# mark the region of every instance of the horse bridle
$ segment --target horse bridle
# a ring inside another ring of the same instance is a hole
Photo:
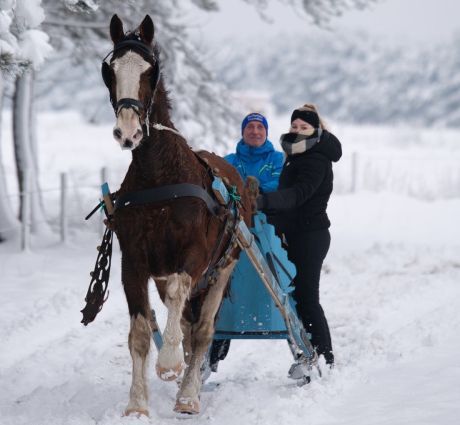
[[[141,121],[142,113],[145,111],[145,116],[144,123],[147,128],[147,134],[149,131],[149,117],[153,108],[153,101],[159,80],[160,74],[159,62],[155,57],[154,52],[144,43],[139,39],[133,39],[131,40],[125,40],[118,43],[114,46],[113,50],[108,53],[102,61],[101,72],[103,80],[109,90],[110,96],[110,101],[117,117],[120,111],[125,108],[132,108]],[[125,48],[128,48],[136,52],[147,56],[151,61],[153,65],[153,73],[150,79],[150,85],[152,93],[147,108],[140,100],[129,98],[124,98],[120,99],[115,102],[114,96],[112,92],[112,82],[113,72],[107,59],[108,57]]]

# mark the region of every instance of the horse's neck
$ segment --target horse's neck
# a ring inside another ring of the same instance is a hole
[[[160,131],[161,130],[150,129],[150,136],[143,141],[140,147],[133,151],[133,165],[136,169],[138,173],[147,183],[152,184],[168,183],[168,181],[177,179],[182,167],[189,162],[189,154],[193,154],[184,140],[180,140],[181,138],[173,133],[166,130]]]
[[[143,141],[139,147],[132,152],[133,160],[130,168],[136,173],[136,184],[147,187],[185,182],[196,182],[201,173],[199,167],[197,167],[197,160],[185,139],[172,131],[166,130],[159,130],[151,127],[149,130],[149,136]],[[174,128],[166,108],[157,107],[150,119],[150,124],[157,123],[170,128]]]

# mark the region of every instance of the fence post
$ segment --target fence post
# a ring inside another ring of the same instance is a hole
[[[67,174],[63,172],[60,176],[60,196],[60,238],[61,242],[65,242],[67,238],[67,229],[68,225],[67,218]]]
[[[21,250],[24,251],[28,250],[30,246],[30,226],[31,216],[30,199],[31,195],[30,190],[30,181],[29,174],[28,170],[24,170],[23,182],[22,201],[22,208],[21,243]]]
[[[101,181],[100,184],[101,185],[107,181],[107,167],[102,167],[100,173],[100,177]],[[104,230],[103,218],[100,218],[98,226],[99,234],[103,236],[105,228]],[[99,194],[101,194],[100,187],[99,188]]]
[[[355,150],[352,154],[351,163],[351,185],[350,189],[352,193],[355,193],[357,188],[357,182],[358,162],[358,154]]]

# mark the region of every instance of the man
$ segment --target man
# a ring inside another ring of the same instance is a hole
[[[249,176],[255,176],[259,181],[260,189],[263,193],[277,190],[279,178],[284,160],[282,152],[276,151],[271,142],[267,139],[268,129],[268,124],[266,119],[261,113],[251,113],[243,119],[241,128],[242,138],[237,144],[236,152],[225,156],[225,159],[239,171],[244,180]]]
[[[284,160],[283,153],[275,150],[271,142],[267,139],[268,129],[268,123],[265,117],[259,113],[251,113],[243,119],[241,127],[242,138],[237,144],[236,152],[225,156],[225,159],[239,171],[244,180],[249,176],[253,176],[257,178],[259,182],[259,189],[261,193],[265,193],[275,191],[278,187],[279,178]],[[219,360],[223,360],[226,356],[228,352],[231,340],[213,340],[210,356],[210,365],[211,371],[216,372]]]

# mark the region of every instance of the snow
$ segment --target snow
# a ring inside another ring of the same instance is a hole
[[[45,18],[45,13],[42,4],[42,0],[16,0],[16,5],[15,10],[16,18],[19,24],[23,25],[27,28],[36,28],[43,22]]]
[[[45,13],[40,0],[16,0],[15,2],[11,1],[2,1],[0,5],[2,10],[0,10],[0,37],[4,40],[0,40],[0,54],[5,53],[17,55],[16,61],[19,58],[26,61],[30,61],[34,69],[38,69],[44,62],[46,58],[50,55],[52,48],[49,42],[49,36],[43,31],[36,29],[45,20]],[[15,30],[14,34],[10,32],[10,25],[12,22],[13,17]]]
[[[12,19],[7,10],[10,6],[7,2],[0,10],[0,55],[11,54],[9,55],[13,55],[16,44],[16,41],[12,34],[9,32]]]
[[[460,396],[460,330],[459,299],[460,197],[445,196],[441,182],[431,198],[386,186],[369,188],[363,184],[353,194],[339,181],[348,175],[348,156],[335,166],[337,191],[330,201],[332,244],[324,266],[321,287],[322,303],[329,321],[337,362],[336,368],[301,389],[286,377],[292,358],[285,341],[233,341],[229,354],[202,389],[202,414],[189,420],[189,424],[208,423],[229,424],[393,425],[458,424]],[[129,154],[119,150],[111,135],[111,125],[93,126],[86,124],[74,113],[49,113],[38,116],[40,164],[47,208],[52,218],[59,198],[58,187],[59,172],[68,170],[72,178],[72,225],[69,241],[62,245],[58,238],[33,238],[30,251],[21,253],[16,242],[0,245],[0,267],[2,295],[0,299],[0,421],[2,425],[43,424],[178,424],[173,410],[177,384],[160,381],[155,374],[156,349],[152,348],[150,366],[150,418],[121,417],[127,403],[131,376],[131,361],[127,344],[129,318],[120,279],[120,253],[115,242],[108,301],[95,322],[86,327],[80,324],[84,298],[100,240],[96,224],[100,217],[93,218],[93,223],[85,223],[82,218],[96,204],[100,166],[109,165],[109,186],[116,188],[129,162]],[[416,157],[406,163],[409,181],[420,173],[417,167],[421,157],[431,158],[434,152],[439,154],[441,166],[458,168],[458,132],[440,130],[436,141],[429,137],[429,130],[421,131],[418,138],[404,128],[347,126],[338,123],[331,126],[342,140],[347,156],[354,150],[386,158],[373,166],[385,174],[385,164],[396,156]],[[2,145],[10,193],[15,194],[8,115],[4,115]],[[161,326],[165,325],[165,310],[152,286],[151,299]],[[269,121],[273,139],[285,129],[286,117],[272,117]],[[440,149],[438,139],[445,140]]]
[[[23,58],[31,61],[35,69],[39,68],[44,63],[46,59],[51,53],[53,49],[49,43],[49,36],[42,31],[38,30],[30,29],[21,34],[19,43],[20,51],[20,56]]]

